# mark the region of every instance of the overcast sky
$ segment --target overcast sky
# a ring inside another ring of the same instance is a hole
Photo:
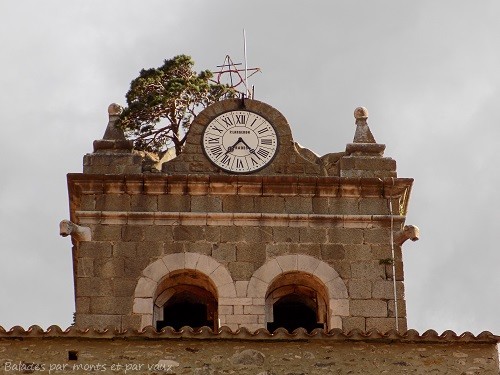
[[[70,239],[58,236],[58,222],[69,217],[66,172],[82,172],[82,155],[92,151],[92,140],[101,138],[107,122],[107,106],[113,102],[124,103],[129,84],[142,68],[159,67],[164,59],[183,53],[193,56],[197,69],[215,69],[228,53],[235,61],[243,59],[242,29],[246,28],[249,66],[263,69],[251,82],[256,88],[256,98],[276,107],[289,120],[295,140],[319,154],[343,151],[355,133],[353,111],[358,105],[369,108],[369,123],[377,142],[387,144],[386,155],[397,160],[399,177],[415,177],[407,221],[421,228],[421,241],[404,244],[405,279],[409,326],[422,332],[428,329],[480,332],[486,329],[500,335],[500,250],[498,244],[500,205],[495,186],[500,183],[500,131],[499,127],[500,91],[500,2],[496,1],[288,1],[70,1],[0,1],[0,323],[3,327],[57,324],[65,328],[71,324],[74,305]]]

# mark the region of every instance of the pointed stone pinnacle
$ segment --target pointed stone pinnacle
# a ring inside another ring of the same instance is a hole
[[[373,136],[367,123],[368,114],[368,110],[363,107],[357,107],[354,112],[354,116],[356,120],[356,129],[353,141],[353,143],[376,143],[374,136]]]

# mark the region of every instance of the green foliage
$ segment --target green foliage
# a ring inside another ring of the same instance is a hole
[[[190,56],[178,55],[169,60],[165,60],[163,65],[158,68],[145,69],[141,70],[140,75],[131,82],[130,89],[126,95],[128,107],[124,108],[118,124],[125,132],[127,137],[134,140],[134,147],[139,150],[158,152],[164,151],[168,148],[174,147],[177,155],[181,152],[186,138],[186,134],[193,119],[202,109],[215,102],[228,97],[235,97],[235,91],[227,86],[211,82],[212,73],[207,70],[197,73],[193,70],[194,62]]]

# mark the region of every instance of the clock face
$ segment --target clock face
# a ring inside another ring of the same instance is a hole
[[[253,112],[242,110],[225,112],[218,116],[207,125],[204,131],[202,139],[202,143],[204,151],[209,159],[217,166],[226,171],[236,173],[249,173],[257,171],[263,168],[270,163],[276,154],[278,146],[278,139],[274,127],[263,117]]]

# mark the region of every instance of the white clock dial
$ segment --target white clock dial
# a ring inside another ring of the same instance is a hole
[[[218,116],[207,125],[204,131],[202,139],[202,143],[204,151],[208,158],[217,166],[226,171],[236,173],[249,173],[257,171],[269,164],[276,154],[278,146],[278,139],[274,127],[263,117],[253,112],[242,110],[230,111]]]

